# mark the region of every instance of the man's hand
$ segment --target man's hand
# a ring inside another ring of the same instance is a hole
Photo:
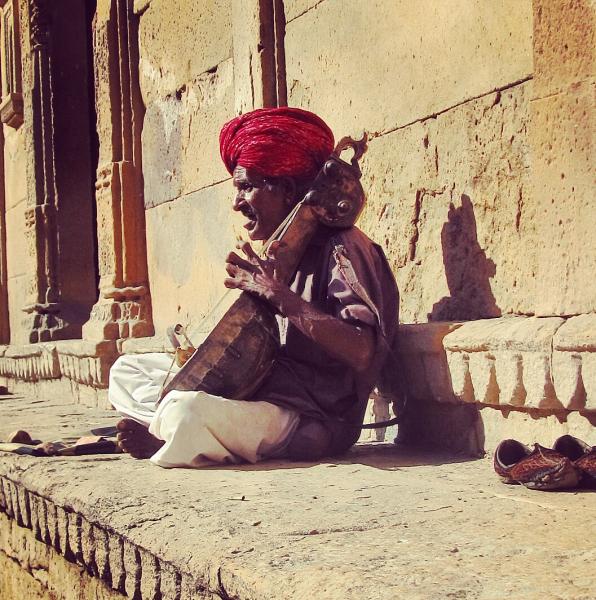
[[[226,269],[230,277],[225,280],[226,287],[239,289],[253,293],[266,300],[283,316],[287,317],[292,324],[326,351],[358,371],[365,370],[370,364],[374,355],[375,345],[375,333],[371,327],[352,325],[321,311],[290,290],[288,286],[276,280],[275,263],[275,255],[279,245],[271,244],[266,258],[260,258],[247,241],[237,246],[245,254],[246,259],[231,251],[226,261]]]
[[[227,288],[234,288],[253,293],[266,300],[272,301],[273,297],[279,295],[283,288],[288,291],[290,290],[276,279],[275,260],[275,253],[279,245],[274,242],[270,247],[266,258],[260,258],[248,242],[241,242],[236,247],[244,252],[245,258],[241,257],[235,252],[231,252],[226,259],[226,271],[230,277],[225,279],[224,284]]]

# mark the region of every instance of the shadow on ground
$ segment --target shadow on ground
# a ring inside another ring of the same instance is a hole
[[[371,467],[382,470],[393,471],[408,467],[425,466],[434,466],[479,460],[478,458],[449,454],[444,452],[391,443],[362,443],[355,446],[342,456],[318,461],[300,462],[277,460],[265,461],[257,464],[237,465],[223,467],[229,470],[250,471],[263,471],[283,469],[306,469],[321,465],[332,467],[343,465],[357,464]],[[223,468],[219,466],[206,468]]]

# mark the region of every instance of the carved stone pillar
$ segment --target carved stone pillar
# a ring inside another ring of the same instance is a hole
[[[96,185],[96,190],[100,291],[99,300],[92,309],[90,318],[83,328],[83,337],[87,340],[118,339],[153,335],[151,304],[148,284],[141,156],[141,131],[144,113],[138,81],[138,17],[133,14],[133,0],[99,0],[93,26],[94,42],[95,91],[99,140],[99,163]]]
[[[284,6],[282,0],[245,0],[233,3],[232,18],[235,95],[235,106],[237,115],[257,108],[281,106],[287,105],[287,97],[284,40],[285,32],[285,21]]]
[[[23,324],[31,342],[45,341],[70,337],[72,326],[62,317],[61,312],[57,257],[56,221],[57,199],[55,180],[55,158],[52,140],[53,118],[50,37],[50,31],[47,0],[29,0],[29,18],[30,52],[27,62],[30,66],[32,77],[30,98],[25,109],[30,119],[28,127],[32,143],[31,151],[28,155],[28,180],[29,184],[28,205],[25,212],[25,232],[30,254],[34,257],[35,268],[29,279]]]

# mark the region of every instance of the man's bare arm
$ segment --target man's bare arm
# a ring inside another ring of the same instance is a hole
[[[244,243],[240,247],[247,257],[243,259],[235,253],[228,255],[226,268],[230,277],[225,280],[226,287],[239,289],[256,294],[268,302],[302,332],[330,355],[345,363],[357,371],[364,371],[369,367],[374,355],[375,343],[375,334],[371,328],[352,325],[321,311],[292,291],[288,287],[275,279],[275,262],[271,259],[260,259],[248,243]]]

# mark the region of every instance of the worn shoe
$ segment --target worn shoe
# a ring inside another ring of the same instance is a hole
[[[536,443],[532,452],[511,468],[510,477],[530,489],[543,490],[551,490],[572,488],[577,486],[581,477],[580,471],[574,465],[570,459],[553,450]]]
[[[596,447],[590,446],[581,440],[570,435],[565,435],[558,438],[553,445],[553,450],[567,457],[581,473],[581,480],[582,484],[588,487],[596,487]]]
[[[516,480],[511,477],[511,471],[516,464],[531,454],[531,448],[513,439],[506,439],[499,443],[495,451],[493,464],[495,472],[498,474],[502,482],[508,484],[519,484]]]

